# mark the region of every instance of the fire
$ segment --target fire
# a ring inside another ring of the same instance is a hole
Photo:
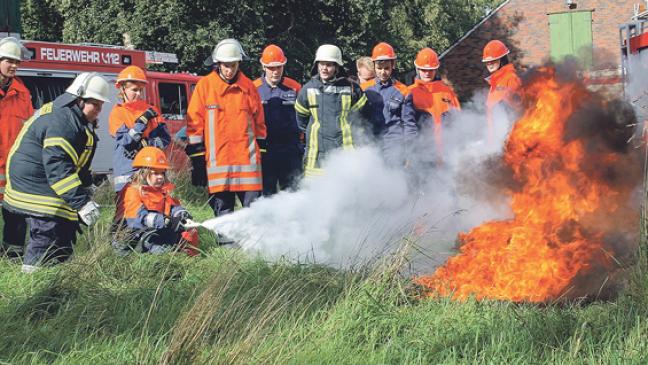
[[[608,150],[597,151],[595,157],[601,172],[586,171],[582,166],[594,157],[588,154],[584,139],[568,139],[568,120],[591,96],[585,88],[575,83],[565,83],[557,81],[554,70],[548,68],[540,71],[538,76],[525,87],[524,96],[527,108],[512,130],[505,146],[504,161],[510,168],[518,188],[510,189],[513,218],[505,221],[490,221],[459,235],[459,252],[431,275],[415,279],[418,283],[430,289],[430,295],[450,296],[454,299],[462,300],[471,297],[518,301],[541,302],[553,300],[569,293],[576,278],[596,268],[610,266],[604,245],[605,232],[592,223],[592,216],[614,214],[618,207],[615,197],[620,193],[602,176],[606,168],[618,162],[617,154]]]

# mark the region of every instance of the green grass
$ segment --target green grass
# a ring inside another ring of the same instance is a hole
[[[202,257],[192,258],[181,255],[115,257],[110,249],[107,228],[111,215],[107,212],[98,225],[80,238],[75,257],[68,263],[27,275],[20,273],[20,266],[0,258],[0,363],[23,364],[395,364],[467,363],[488,364],[648,364],[648,281],[644,259],[635,267],[619,297],[609,301],[579,302],[539,305],[489,301],[456,303],[446,299],[422,299],[408,279],[398,274],[402,255],[387,258],[374,267],[343,272],[320,266],[289,263],[267,263],[238,251],[220,248],[212,244],[205,245]],[[210,217],[210,210],[204,205],[189,205],[200,220]],[[213,241],[213,237],[205,232],[201,238]]]

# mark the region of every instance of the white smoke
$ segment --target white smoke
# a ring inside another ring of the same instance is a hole
[[[443,131],[444,155],[442,164],[431,163],[434,152],[433,137],[425,132],[409,150],[407,158],[410,162],[406,169],[388,167],[384,161],[379,146],[367,146],[348,151],[341,150],[331,155],[324,165],[325,175],[314,178],[306,178],[296,192],[282,192],[272,197],[259,199],[249,207],[203,223],[207,228],[236,240],[243,250],[257,253],[267,259],[285,258],[302,262],[310,262],[346,267],[364,263],[395,248],[405,238],[415,240],[421,253],[414,261],[415,270],[426,269],[441,264],[450,255],[458,232],[467,230],[487,220],[506,217],[508,213],[507,200],[496,191],[487,190],[488,182],[475,175],[480,171],[476,167],[500,153],[511,124],[503,112],[498,115],[492,142],[486,141],[486,119],[482,105],[484,101],[482,96],[474,103],[466,106]],[[417,187],[412,182],[424,182]]]

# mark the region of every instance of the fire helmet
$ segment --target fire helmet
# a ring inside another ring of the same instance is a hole
[[[373,49],[371,57],[373,61],[393,60],[397,59],[396,53],[391,45],[385,42],[379,42]]]
[[[148,83],[146,74],[139,66],[132,65],[125,68],[118,74],[115,86],[120,89],[121,85],[120,84],[124,82],[129,81]]]
[[[333,62],[343,67],[342,54],[341,50],[336,45],[325,44],[320,46],[317,50],[314,62],[316,63],[321,61],[326,62]]]
[[[104,78],[93,72],[85,72],[78,75],[66,90],[67,93],[71,94],[83,99],[88,99],[90,98],[105,102],[110,102],[109,97],[110,97],[109,86],[108,82]]]
[[[425,48],[421,49],[418,53],[414,62],[416,68],[418,69],[437,70],[440,66],[440,62],[438,56],[436,52],[430,48]]]
[[[263,66],[270,67],[282,66],[286,64],[287,60],[282,49],[274,44],[270,44],[264,49],[261,57],[260,62]]]
[[[146,146],[139,151],[136,155],[133,161],[132,166],[136,168],[151,168],[155,169],[168,170],[170,166],[164,151],[158,148],[150,146]]]
[[[496,60],[501,58],[509,54],[509,50],[504,43],[498,40],[492,40],[487,43],[483,50],[483,57],[482,62],[488,62]]]
[[[16,38],[12,37],[7,37],[0,40],[0,59],[6,58],[18,61],[27,60],[30,58],[30,53]]]
[[[247,56],[243,50],[241,44],[235,39],[225,39],[219,42],[215,47],[212,53],[212,60],[214,63],[223,62],[239,62],[243,60],[243,58],[247,58]]]

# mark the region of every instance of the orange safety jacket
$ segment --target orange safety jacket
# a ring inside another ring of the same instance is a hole
[[[434,137],[437,152],[441,155],[443,151],[442,134],[443,119],[448,112],[461,109],[459,101],[453,89],[440,80],[429,82],[425,82],[417,78],[414,84],[409,86],[409,94],[406,100],[406,104],[410,104],[416,112],[416,118],[420,128],[424,116],[432,116]]]
[[[187,119],[187,135],[189,144],[204,143],[209,193],[228,191],[262,191],[262,179],[260,150],[256,140],[265,140],[267,134],[262,103],[257,90],[250,79],[240,71],[235,81],[231,84],[224,81],[215,70],[198,81],[189,103]]]
[[[149,213],[160,213],[162,218],[171,216],[174,208],[181,208],[181,202],[170,195],[175,187],[172,183],[167,183],[158,188],[150,186],[136,186],[129,182],[120,193],[121,198],[115,213],[115,222],[119,222],[123,220],[125,225],[133,229],[141,229],[145,227],[144,221]]]
[[[34,112],[32,105],[30,92],[19,78],[15,76],[6,92],[0,89],[0,200],[4,200],[4,194],[6,183],[6,165],[9,152],[21,129],[24,123]]]
[[[158,115],[147,123],[145,129],[142,134],[142,138],[148,138],[149,134],[159,126],[160,122],[160,111],[157,107],[150,105],[144,100],[135,101],[117,104],[111,111],[109,118],[109,131],[111,136],[115,137],[118,129],[125,125],[129,129],[133,128],[138,117],[139,117],[149,108],[153,108]]]
[[[521,85],[521,81],[516,72],[513,64],[507,64],[490,75],[486,80],[489,84],[490,88],[486,103],[487,109],[488,137],[489,141],[492,141],[493,135],[493,114],[495,107],[501,103],[514,110],[520,108],[520,98],[518,91]]]

